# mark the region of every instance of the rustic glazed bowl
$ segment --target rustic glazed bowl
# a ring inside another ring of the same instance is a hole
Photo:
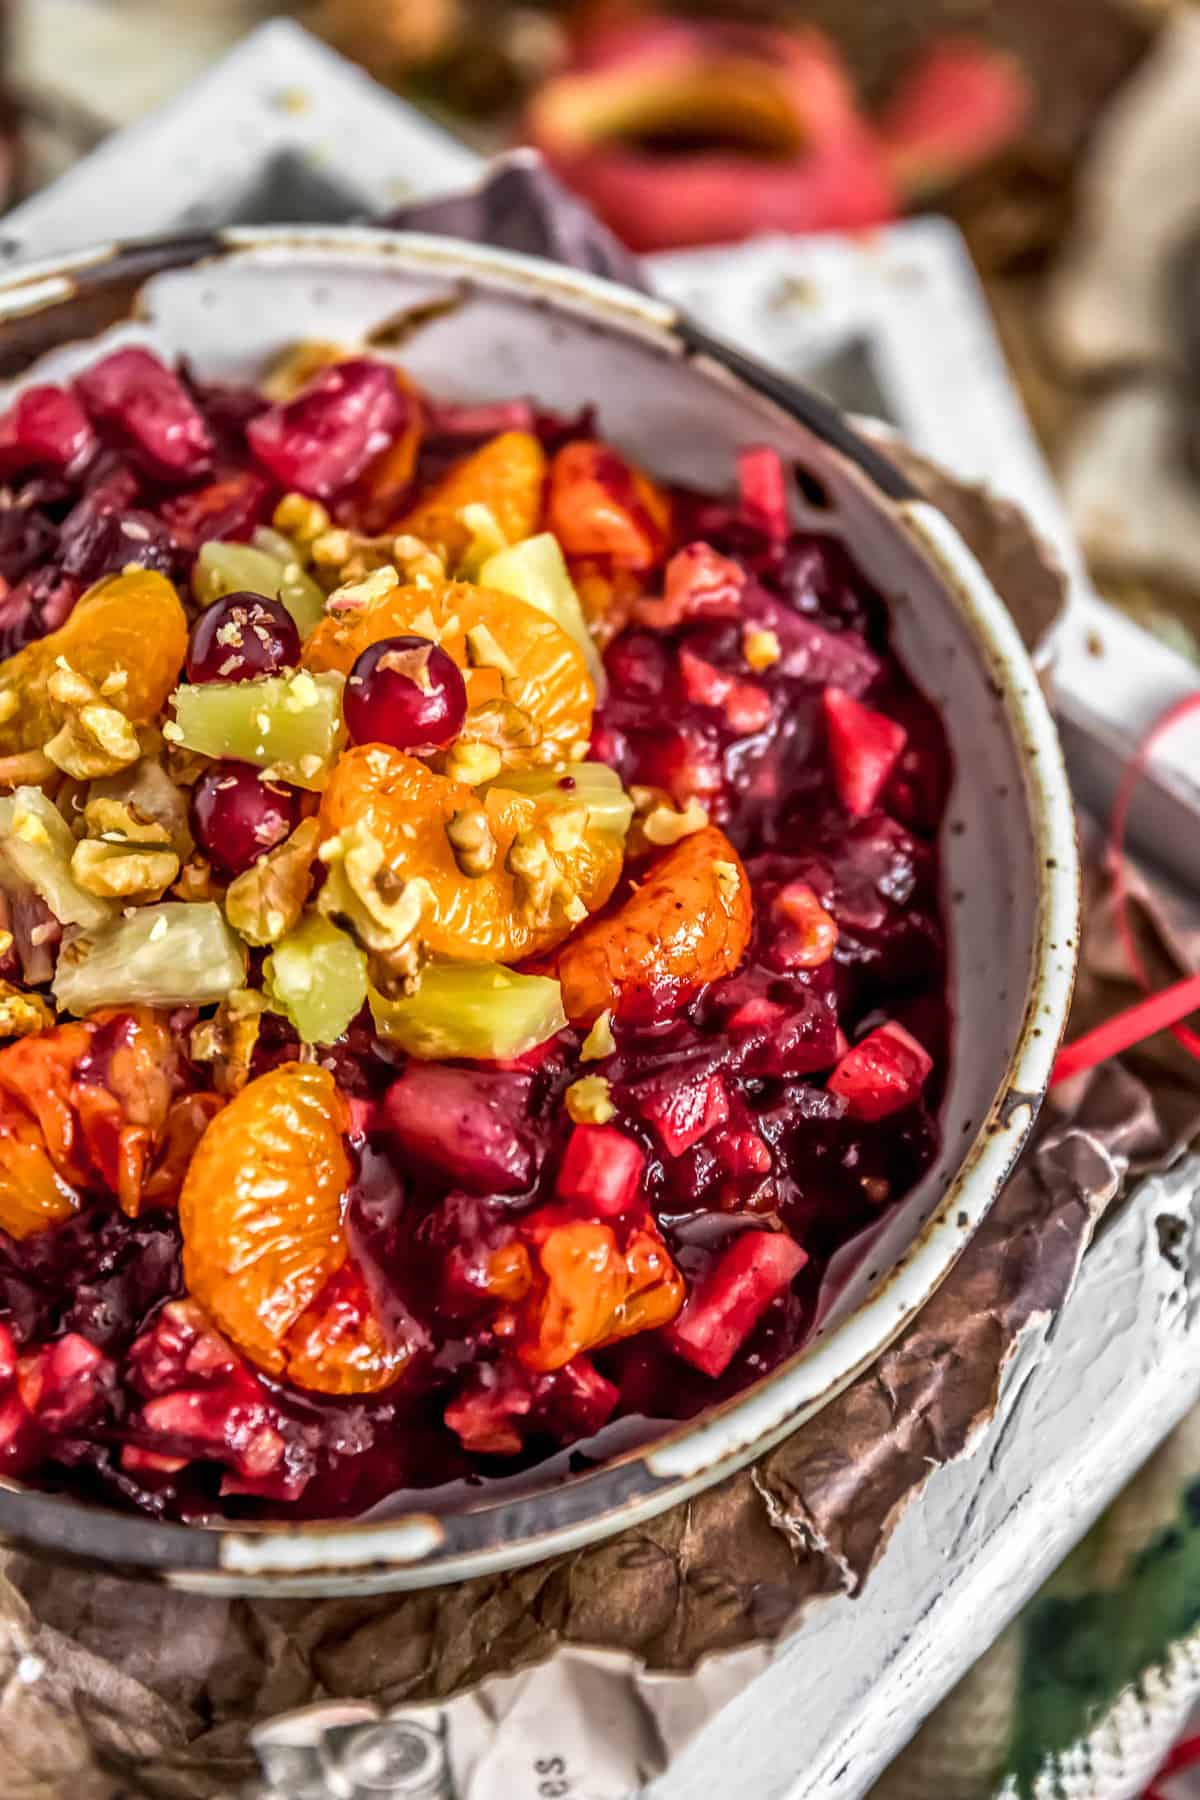
[[[204,377],[254,379],[285,345],[301,338],[372,342],[443,398],[481,402],[523,395],[562,411],[596,399],[604,434],[658,474],[694,485],[729,488],[735,449],[749,442],[773,444],[797,473],[796,518],[844,538],[865,575],[890,601],[895,649],[945,719],[956,770],[941,849],[951,935],[955,1045],[938,1162],[887,1222],[807,1345],[757,1386],[580,1476],[524,1476],[519,1490],[348,1523],[199,1528],[149,1521],[2,1483],[0,1534],[47,1551],[155,1574],[183,1588],[318,1595],[415,1587],[503,1569],[591,1542],[681,1501],[760,1455],[819,1409],[880,1352],[932,1294],[991,1205],[1036,1116],[1067,1014],[1076,953],[1078,875],[1071,804],[1058,742],[1037,679],[1010,615],[955,532],[883,456],[819,399],[708,340],[664,302],[548,263],[439,238],[361,230],[246,230],[104,249],[18,272],[0,284],[0,379],[12,385],[72,372],[114,341],[137,339],[186,357]]]

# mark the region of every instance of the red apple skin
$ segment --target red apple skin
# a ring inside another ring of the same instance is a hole
[[[571,69],[545,85],[529,110],[526,134],[562,178],[575,189],[631,248],[642,251],[733,241],[764,231],[802,232],[867,228],[896,216],[897,191],[878,137],[859,112],[837,52],[822,34],[658,20],[633,23],[594,34],[580,45]],[[650,105],[699,86],[706,95],[736,95],[740,103],[797,135],[795,156],[756,157],[722,150],[650,154],[620,142],[612,127],[642,95]]]

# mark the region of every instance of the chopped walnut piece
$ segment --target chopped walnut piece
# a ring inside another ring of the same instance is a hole
[[[495,746],[475,740],[458,740],[446,752],[443,761],[443,772],[451,779],[473,787],[478,787],[499,775],[503,766],[502,756]]]
[[[101,700],[94,684],[64,664],[54,669],[47,682],[47,694],[63,718],[59,731],[43,746],[46,755],[56,767],[82,781],[110,774],[139,760],[142,751],[134,728],[118,709]]]
[[[502,757],[507,753],[536,747],[541,742],[542,732],[532,717],[508,700],[497,699],[469,709],[460,735],[463,739],[479,741],[490,744],[501,752]]]
[[[671,846],[706,827],[709,823],[708,814],[693,796],[682,811],[669,803],[655,805],[640,821],[641,833],[650,844],[658,848]]]
[[[567,1112],[575,1123],[601,1125],[608,1123],[615,1116],[616,1108],[611,1097],[610,1083],[603,1076],[593,1075],[579,1078],[567,1088],[564,1097]]]
[[[80,887],[100,898],[159,899],[179,873],[180,861],[175,852],[168,847],[155,848],[142,844],[87,838],[77,844],[71,858],[71,873]]]
[[[83,820],[88,836],[94,838],[122,839],[130,843],[162,847],[165,842],[164,827],[156,820],[142,818],[124,801],[103,794],[84,802]]]
[[[28,994],[6,981],[0,980],[0,1038],[12,1038],[34,1035],[53,1026],[56,1022],[54,1010],[40,994]]]
[[[299,921],[312,884],[312,869],[320,834],[319,820],[313,817],[304,820],[285,841],[266,853],[230,883],[225,896],[225,911],[230,924],[246,942],[259,947],[278,943]]]
[[[551,920],[556,902],[561,905],[563,915],[570,924],[577,924],[587,917],[587,909],[574,887],[563,874],[541,830],[533,828],[516,833],[504,864],[514,878],[514,899],[517,912],[523,920],[539,928]]]
[[[614,1053],[616,1046],[611,1024],[612,1016],[611,1009],[605,1009],[597,1018],[583,1041],[580,1051],[580,1061],[585,1062],[603,1060]]]
[[[419,944],[418,928],[433,895],[429,884],[422,876],[404,880],[386,865],[383,847],[364,824],[358,820],[321,846],[320,856],[329,871],[317,903],[321,913],[349,931],[364,950],[387,959],[400,958],[395,965],[407,971]]]
[[[192,855],[183,865],[178,878],[171,891],[181,901],[208,901],[214,898],[214,885],[211,866],[207,859],[197,852]]]
[[[158,774],[173,798],[174,804],[166,803],[152,784],[139,788],[134,778],[122,793],[119,787],[114,791],[105,784],[93,782],[81,808],[85,836],[171,849],[181,858],[190,852],[192,842],[182,797],[160,769]]]
[[[166,772],[170,780],[178,787],[192,787],[211,765],[212,759],[201,753],[193,751],[167,738],[164,759]],[[162,729],[166,738],[168,724],[174,734],[182,735],[179,727],[171,720]]]
[[[251,1063],[258,1039],[262,1014],[268,1009],[264,997],[258,991],[243,989],[232,993],[221,1003],[213,1017],[202,1021],[193,1029],[189,1042],[189,1052],[193,1060],[213,1065],[214,1084],[218,1092],[227,1096],[239,1092],[249,1079]]]
[[[742,649],[746,661],[753,670],[761,672],[778,662],[782,654],[780,642],[777,633],[767,628],[750,628],[743,634]]]
[[[454,853],[456,862],[461,872],[469,877],[481,876],[493,869],[498,852],[498,847],[485,811],[481,806],[456,811],[446,826],[446,833]]]
[[[313,562],[318,566],[340,570],[348,563],[355,548],[354,539],[350,531],[343,527],[331,527],[315,537],[309,546]]]
[[[401,584],[396,568],[384,564],[358,579],[347,582],[334,589],[327,599],[327,609],[332,615],[363,613]]]
[[[327,509],[319,502],[297,492],[289,492],[280,499],[273,515],[272,523],[276,530],[292,538],[298,545],[306,546],[329,529],[331,521]]]
[[[421,539],[410,534],[400,534],[391,540],[390,555],[406,582],[416,582],[424,575],[432,581],[442,582],[445,578],[445,563],[436,550]]]
[[[556,807],[545,816],[542,826],[548,844],[556,855],[569,853],[582,847],[589,823],[589,813],[586,804]]]

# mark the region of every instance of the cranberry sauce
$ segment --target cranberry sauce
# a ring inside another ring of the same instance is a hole
[[[511,1064],[417,1063],[377,1042],[366,1010],[321,1061],[336,1074],[355,1115],[349,1240],[383,1320],[415,1350],[401,1382],[370,1400],[323,1399],[271,1381],[233,1353],[184,1294],[177,1217],[168,1207],[128,1219],[108,1193],[92,1192],[77,1218],[17,1242],[0,1233],[0,1467],[31,1481],[173,1518],[353,1516],[396,1492],[506,1479],[575,1445],[572,1467],[603,1451],[603,1427],[684,1419],[768,1371],[805,1341],[829,1258],[903,1196],[934,1159],[951,1028],[936,842],[952,769],[942,724],[889,650],[887,610],[834,540],[786,530],[770,472],[744,463],[741,505],[676,494],[676,551],[606,649],[609,695],[596,715],[591,754],[612,764],[642,809],[703,810],[744,860],[754,892],[754,934],[740,967],[676,1005],[646,1001],[615,1021],[603,1068],[614,1113],[605,1126],[574,1125],[563,1096],[596,1066],[573,1028]],[[96,366],[72,394],[48,389],[0,437],[10,487],[0,505],[0,654],[55,628],[90,581],[133,560],[181,577],[205,539],[251,535],[286,484],[334,498],[401,425],[406,402],[369,362],[330,371],[307,401],[269,408],[254,395],[204,386],[129,351]],[[537,1373],[521,1365],[497,1338],[488,1285],[517,1222],[576,1184],[625,1233],[635,1190],[697,1302],[684,1317]],[[216,767],[192,796],[196,833],[232,874],[291,829],[293,815],[256,772],[235,764]],[[401,742],[442,743],[464,704],[454,667],[417,719],[406,664],[363,667],[350,728]],[[591,431],[591,419],[553,420],[516,408],[431,407],[416,485],[491,431],[525,425],[551,449]],[[288,622],[246,595],[233,600],[264,611],[254,658],[230,672],[215,607],[192,642],[197,678],[235,679],[295,661]],[[252,1072],[300,1054],[286,1025],[267,1015]],[[322,451],[317,479],[306,467],[309,439]]]

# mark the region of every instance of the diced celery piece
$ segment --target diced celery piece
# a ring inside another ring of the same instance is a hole
[[[264,992],[272,1009],[285,1015],[305,1043],[330,1044],[340,1037],[362,1006],[367,993],[366,956],[350,936],[316,913],[309,913],[276,947],[264,964]]]
[[[172,697],[178,736],[167,730],[167,736],[187,748],[215,758],[232,757],[275,772],[283,780],[311,790],[323,787],[345,737],[341,705],[344,678],[338,673],[300,671],[236,683],[191,684],[178,687]]]
[[[485,963],[458,964],[446,962],[427,965],[414,995],[389,1000],[372,988],[368,999],[378,1034],[416,1058],[431,1060],[452,1057],[494,1060],[516,1057],[553,1037],[566,1023],[559,983],[551,978],[520,974],[500,965]]]
[[[586,804],[592,827],[624,839],[632,819],[633,802],[625,791],[616,772],[607,765],[596,762],[562,763],[551,768],[506,771],[487,786],[512,791],[540,801],[552,800],[565,806]]]
[[[607,686],[603,663],[588,630],[584,615],[557,538],[551,533],[544,532],[499,551],[482,564],[477,580],[481,586],[517,597],[550,616],[583,650],[598,700],[604,698]]]
[[[81,1016],[108,1005],[184,1006],[215,1003],[245,984],[245,951],[214,902],[165,902],[138,908],[64,945],[59,956],[52,990],[60,1009]]]
[[[192,587],[195,598],[204,607],[227,594],[244,591],[274,598],[278,592],[282,568],[278,560],[261,550],[242,543],[211,540],[201,546],[192,572]]]
[[[5,866],[17,880],[33,888],[60,923],[77,925],[91,929],[104,925],[116,913],[115,904],[88,893],[75,880],[69,863],[77,842],[63,817],[50,799],[37,787],[23,786],[0,800],[0,884]]]
[[[325,614],[325,595],[299,562],[293,546],[281,534],[260,529],[252,546],[236,542],[209,541],[201,547],[193,570],[192,585],[195,598],[205,607],[230,592],[245,591],[280,599],[294,619],[302,637],[307,636]]]

